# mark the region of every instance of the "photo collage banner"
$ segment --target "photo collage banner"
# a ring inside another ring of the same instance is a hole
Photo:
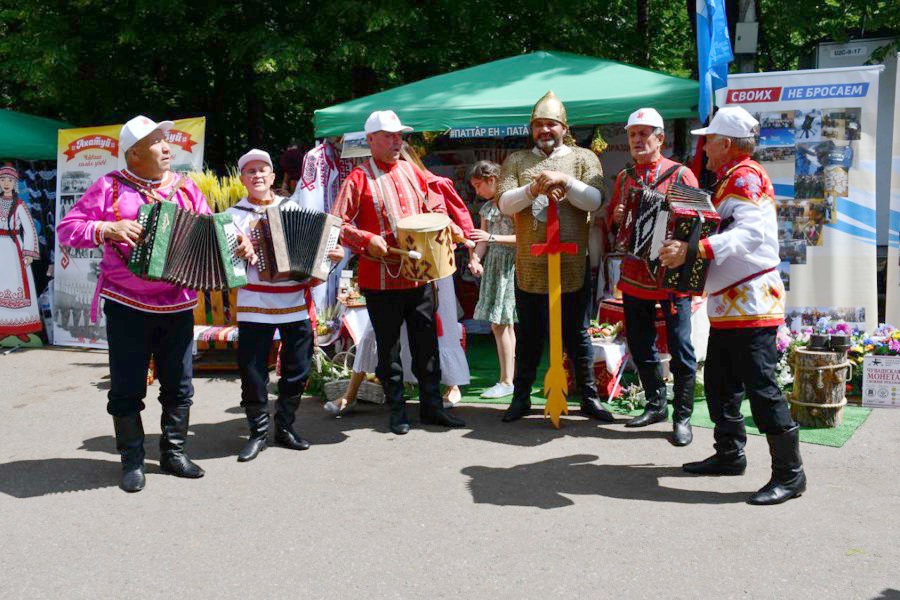
[[[875,152],[878,87],[881,66],[867,67],[729,75],[728,89],[719,90],[719,106],[741,105],[760,121],[759,143],[754,157],[766,169],[775,187],[781,260],[779,269],[787,291],[787,324],[794,330],[815,324],[821,317],[844,321],[870,331],[877,325]]]

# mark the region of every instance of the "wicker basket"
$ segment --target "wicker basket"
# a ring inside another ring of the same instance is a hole
[[[364,381],[359,388],[356,400],[376,404],[385,404],[386,401],[382,386],[376,382]],[[350,379],[343,379],[330,382],[324,384],[324,392],[328,401],[335,401],[343,395],[349,384]]]
[[[386,400],[381,384],[369,381],[363,381],[361,384],[357,393],[357,400],[375,404],[385,404]],[[343,396],[349,384],[350,379],[340,379],[324,383],[323,388],[327,401],[333,401]],[[352,365],[355,355],[355,346],[344,352],[340,352],[335,355],[332,360],[333,363],[340,364],[346,368],[352,369]]]

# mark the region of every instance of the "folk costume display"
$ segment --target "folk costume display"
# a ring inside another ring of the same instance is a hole
[[[399,277],[400,261],[393,252],[380,257],[373,254],[369,243],[384,243],[388,249],[398,248],[396,226],[400,219],[425,212],[428,183],[423,174],[409,163],[399,159],[400,133],[410,131],[392,111],[375,111],[367,120],[365,129],[373,157],[355,168],[342,184],[333,212],[343,220],[342,243],[359,255],[358,286],[364,294],[378,349],[378,366],[375,372],[382,384],[390,409],[390,429],[397,434],[407,434],[409,426],[403,395],[403,372],[400,359],[399,342],[401,323],[407,323],[413,370],[419,382],[420,420],[424,423],[459,428],[465,424],[443,408],[439,385],[441,371],[438,358],[435,310],[435,293],[433,285]],[[434,212],[447,212],[443,205],[435,205]]]
[[[777,270],[779,255],[775,197],[772,182],[763,167],[751,159],[752,146],[742,149],[740,140],[753,140],[758,122],[741,107],[726,107],[719,110],[708,127],[693,131],[693,135],[706,135],[706,153],[718,179],[713,201],[725,224],[720,233],[701,241],[701,254],[712,261],[707,281],[708,305],[711,327],[704,380],[710,415],[715,424],[715,454],[704,461],[684,464],[684,471],[702,475],[741,475],[746,467],[746,433],[740,407],[744,394],[748,396],[754,421],[761,432],[766,434],[772,461],[772,476],[767,485],[749,499],[750,504],[776,504],[800,495],[807,487],[799,450],[799,427],[793,420],[783,394],[775,379],[774,371],[778,358],[775,340],[777,328],[784,322],[785,290]],[[674,242],[665,249],[677,258],[684,251],[683,242]]]
[[[567,127],[565,107],[551,91],[534,106],[531,118],[535,146],[531,149],[514,152],[503,163],[498,188],[500,210],[514,218],[516,238],[516,307],[519,320],[516,331],[516,358],[513,400],[503,419],[508,422],[516,420],[528,414],[531,405],[530,394],[548,331],[548,259],[546,255],[533,255],[531,246],[548,242],[547,208],[552,200],[543,194],[535,196],[531,193],[533,184],[550,172],[565,174],[567,183],[557,206],[560,242],[576,244],[575,253],[561,255],[561,290],[562,336],[581,398],[581,410],[595,418],[612,422],[614,417],[600,403],[593,377],[593,350],[587,330],[590,320],[591,294],[588,246],[589,212],[599,209],[602,199],[603,173],[598,158],[589,150],[562,144]],[[534,124],[539,121],[549,130],[554,122],[561,126],[561,134],[536,129]]]
[[[59,245],[74,248],[104,247],[104,253],[91,311],[91,320],[96,323],[100,298],[104,299],[111,384],[106,411],[113,416],[117,446],[123,465],[121,487],[127,491],[138,491],[144,487],[144,432],[140,414],[147,389],[147,373],[151,355],[155,358],[160,389],[159,400],[162,406],[160,446],[162,471],[182,477],[194,478],[203,477],[204,471],[184,454],[193,394],[192,377],[193,309],[197,302],[195,292],[163,281],[144,280],[133,274],[126,266],[132,244],[111,239],[113,226],[130,227],[143,204],[154,202],[176,202],[180,208],[202,214],[211,212],[205,197],[191,180],[168,170],[169,147],[162,134],[174,125],[170,120],[158,123],[139,115],[124,125],[119,138],[120,156],[124,156],[130,167],[106,175],[95,181],[57,226]],[[131,171],[133,154],[128,152],[138,143],[143,161],[158,161],[158,177],[150,180]]]
[[[245,411],[250,431],[250,438],[238,456],[238,462],[253,460],[266,447],[270,422],[268,408],[269,356],[277,329],[280,337],[281,376],[278,382],[278,396],[275,415],[275,440],[279,445],[296,450],[305,450],[310,446],[294,429],[295,416],[308,380],[313,352],[314,329],[310,317],[313,312],[311,289],[308,283],[293,281],[260,281],[258,265],[247,265],[248,284],[237,291],[238,363],[241,376],[241,406]],[[249,237],[252,227],[260,220],[266,218],[266,208],[280,206],[294,201],[273,194],[269,183],[268,199],[245,197],[228,210],[241,234]],[[238,171],[245,177],[244,169],[266,164],[270,168],[266,176],[274,180],[271,158],[267,152],[254,149],[243,155],[238,162]]]
[[[637,369],[646,400],[643,414],[629,421],[625,427],[641,427],[666,420],[668,399],[663,371],[656,343],[656,304],[660,303],[665,320],[671,371],[674,375],[673,416],[673,445],[686,446],[693,440],[690,426],[697,361],[691,339],[691,298],[689,294],[662,290],[643,259],[626,251],[623,258],[618,288],[622,293],[625,331],[629,350]],[[635,164],[621,171],[616,177],[612,199],[606,209],[607,220],[618,233],[617,240],[624,244],[622,232],[630,231],[638,217],[639,203],[627,200],[648,187],[664,195],[674,182],[697,187],[697,179],[687,167],[662,156],[660,134],[652,132],[664,129],[663,118],[654,108],[641,108],[631,114],[626,126]],[[617,209],[622,216],[621,223],[616,224]],[[625,207],[624,214],[619,207]]]
[[[17,170],[11,166],[2,166],[0,170],[0,344],[13,346],[24,345],[40,345],[40,340],[34,334],[41,331],[42,326],[38,304],[38,292],[35,287],[31,266],[32,261],[40,258],[39,241],[34,222],[26,204],[18,197],[17,186],[19,179]]]
[[[350,161],[342,160],[333,139],[327,139],[307,152],[303,158],[298,182],[290,199],[300,206],[330,213]],[[350,258],[349,252],[344,261],[334,269],[326,284],[314,287],[312,293],[316,308],[320,311],[334,304],[336,300],[341,270]]]

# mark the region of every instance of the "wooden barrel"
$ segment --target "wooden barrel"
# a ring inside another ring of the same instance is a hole
[[[851,364],[844,353],[798,349],[793,354],[792,368],[794,373],[793,390],[788,399],[791,409],[791,414],[795,421],[804,426],[820,428],[831,428],[841,426],[843,418],[843,409],[847,402],[845,394],[846,384],[851,378]]]

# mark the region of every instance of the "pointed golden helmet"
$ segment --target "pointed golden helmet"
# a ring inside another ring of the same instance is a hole
[[[549,119],[557,121],[568,127],[567,116],[565,107],[552,90],[546,93],[534,106],[531,117],[531,121],[538,119]]]

